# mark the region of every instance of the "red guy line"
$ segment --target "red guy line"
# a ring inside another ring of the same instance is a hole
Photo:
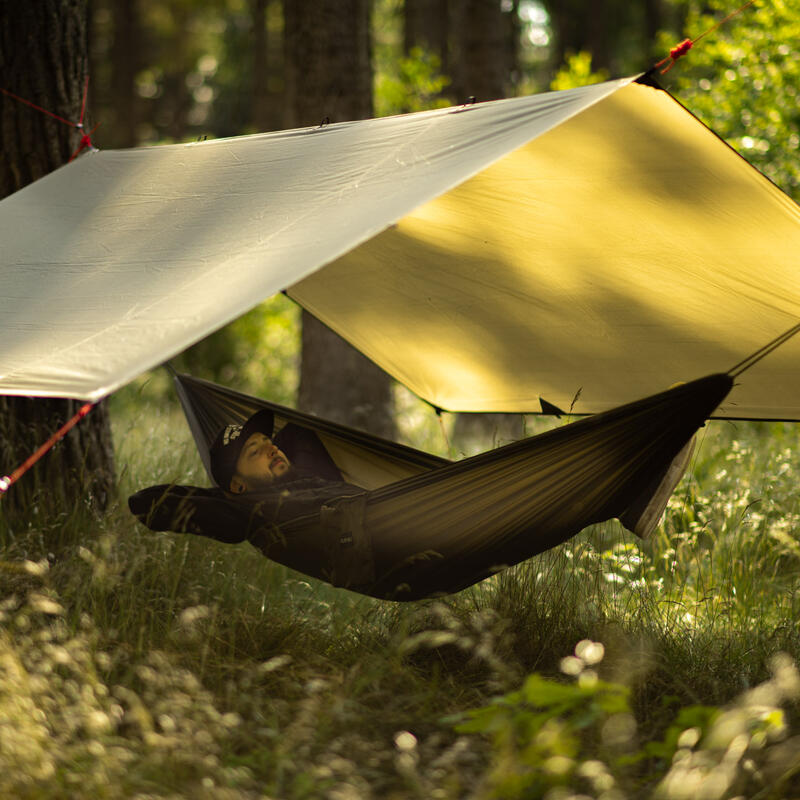
[[[0,92],[51,117],[72,127],[78,127],[78,123],[76,123],[58,115],[32,102],[20,97],[9,91],[0,87]]]
[[[662,75],[669,71],[680,57],[684,55],[698,42],[703,38],[719,28],[731,19],[741,13],[750,6],[754,4],[756,0],[749,0],[749,1],[726,16],[694,39],[686,39],[671,49],[668,56],[653,65],[657,68],[667,65],[661,72]]]
[[[1,87],[0,92],[63,123],[80,130],[84,130],[84,119],[87,103],[89,84],[89,77],[88,74],[85,81],[79,122],[72,121],[58,115]],[[69,159],[70,163],[84,149],[93,149],[93,145],[91,139],[91,135],[97,127],[97,126],[89,133],[84,132],[78,147]]]
[[[6,493],[8,489],[61,439],[82,419],[95,407],[96,403],[87,403],[81,407],[77,413],[60,428],[41,446],[18,467],[11,475],[0,478],[0,499]]]

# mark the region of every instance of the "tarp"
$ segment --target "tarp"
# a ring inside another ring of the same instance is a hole
[[[626,79],[572,90],[401,116],[231,139],[88,154],[0,202],[0,393],[98,399],[175,354],[282,288],[422,397],[447,410],[537,411],[540,397],[566,409],[580,389],[575,412],[597,412],[708,373],[727,369],[800,319],[800,212],[793,202],[662,90]],[[721,416],[800,419],[800,341],[792,341],[744,375],[720,411]]]

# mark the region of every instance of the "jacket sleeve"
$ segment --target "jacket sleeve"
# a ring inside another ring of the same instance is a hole
[[[323,505],[341,497],[364,493],[363,489],[347,483],[327,481],[315,476],[294,479],[291,483],[278,483],[273,489],[242,497],[229,497],[220,490],[170,484],[149,487],[132,495],[128,501],[131,512],[151,530],[198,534],[227,543],[238,543],[255,537],[260,539],[267,534],[272,535],[281,524],[305,515],[317,513]]]
[[[246,540],[252,509],[227,498],[218,490],[203,489],[198,487],[165,484],[146,488],[129,497],[128,504],[132,513],[151,530],[199,534],[228,543],[236,543]]]

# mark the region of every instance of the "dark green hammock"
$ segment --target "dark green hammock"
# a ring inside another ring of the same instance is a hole
[[[327,499],[323,506],[279,525],[264,525],[247,536],[268,558],[329,583],[380,598],[406,600],[457,591],[564,541],[593,523],[621,516],[650,496],[675,458],[729,392],[734,382],[729,374],[715,374],[617,408],[455,463],[184,375],[176,376],[177,391],[207,470],[210,446],[221,427],[232,422],[242,422],[259,409],[272,409],[278,430],[290,421],[315,431],[348,481],[366,489],[361,495]]]

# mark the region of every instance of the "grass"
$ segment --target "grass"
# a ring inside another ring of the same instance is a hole
[[[492,798],[798,797],[800,681],[793,665],[800,655],[797,621],[800,608],[796,426],[710,423],[688,476],[674,496],[656,537],[642,544],[612,522],[597,526],[564,545],[452,597],[406,605],[384,603],[329,587],[264,560],[248,545],[228,546],[195,537],[152,533],[133,522],[124,501],[131,490],[165,480],[202,481],[201,467],[176,409],[152,406],[134,414],[128,405],[115,413],[120,483],[119,503],[102,519],[79,507],[53,525],[5,535],[0,572],[0,796],[12,798]]]

